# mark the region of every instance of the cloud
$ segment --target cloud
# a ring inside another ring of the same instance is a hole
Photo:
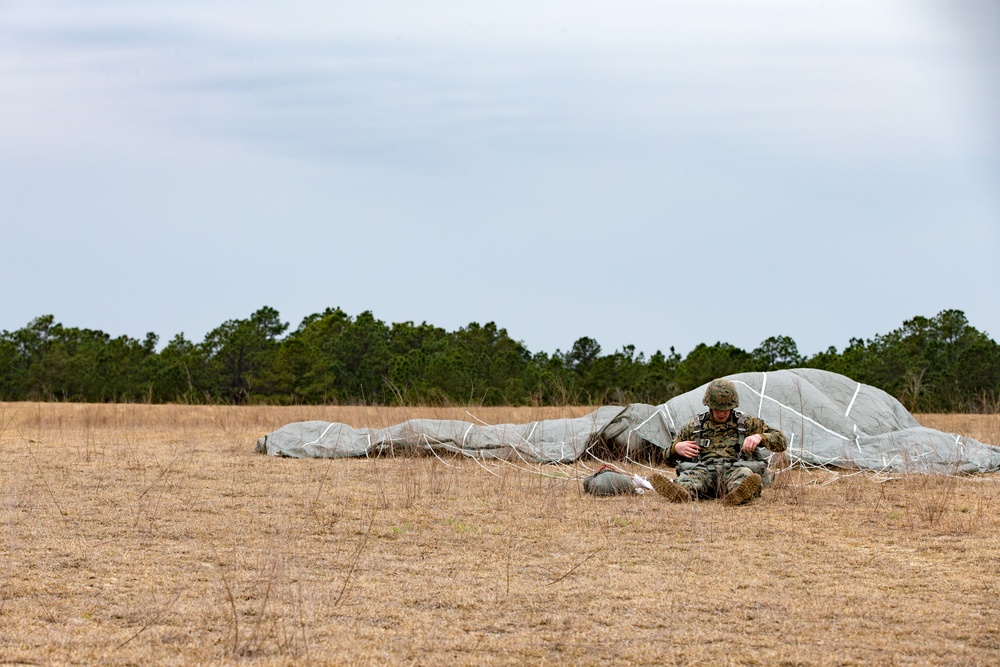
[[[660,141],[718,141],[779,151],[813,150],[854,155],[878,143],[894,153],[906,152],[913,135],[934,124],[933,142],[954,134],[912,62],[899,59],[934,38],[919,21],[897,26],[898,16],[849,4],[844,9],[809,12],[779,3],[748,11],[735,4],[619,5],[553,3],[533,10],[517,3],[471,8],[461,3],[374,3],[364,9],[303,3],[277,13],[252,3],[205,10],[189,4],[163,18],[164,8],[140,3],[132,11],[49,21],[53,13],[20,16],[17,61],[35,64],[18,78],[19,67],[4,68],[21,84],[8,86],[14,99],[34,98],[19,120],[37,133],[52,131],[46,115],[69,113],[58,100],[72,101],[73,123],[106,131],[126,126],[259,145],[262,150],[329,160],[368,158],[396,149],[460,153],[466,150],[533,150],[546,146],[633,150]]]

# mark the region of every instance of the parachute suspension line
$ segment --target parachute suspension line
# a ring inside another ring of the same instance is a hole
[[[486,422],[468,411],[465,413],[484,426],[495,428],[497,425]],[[528,464],[529,462],[525,460],[517,446],[511,446],[510,448],[524,463]],[[519,434],[517,434],[532,450],[534,449],[529,441]],[[475,425],[471,423],[466,432],[466,437],[474,426]],[[537,421],[532,424],[531,434],[534,430],[537,425]],[[463,446],[465,441],[463,436]],[[509,460],[504,462],[509,463]]]
[[[481,461],[479,456],[467,455],[470,459],[471,458],[487,472],[492,475],[499,477],[499,473],[495,472],[491,470]]]
[[[845,413],[845,416],[848,416],[852,409],[856,399],[860,391],[861,387],[860,381],[857,386],[850,402]]]
[[[467,410],[466,409],[466,414],[474,420],[485,426],[495,426],[492,424],[490,424],[484,421],[478,417],[474,415]]]
[[[631,458],[627,456],[625,461],[650,471],[657,473],[661,473],[666,472],[662,469],[658,468],[644,464]]]
[[[560,463],[557,462],[549,465],[555,465],[562,473],[567,478],[581,480],[587,475],[581,475],[579,470],[573,465]],[[551,475],[551,477],[556,477],[555,475]],[[544,474],[539,471],[539,474]]]
[[[626,453],[624,461],[638,466],[644,469],[663,474],[664,470],[646,465],[634,459]],[[593,453],[592,447],[588,447],[584,453],[604,466],[609,466],[616,467],[610,463],[602,459]],[[585,464],[582,455],[575,463],[581,466],[589,472],[594,472],[594,470]]]
[[[829,471],[833,473],[832,474],[831,478],[824,482],[819,485],[821,486],[825,486],[837,481],[862,474],[865,471],[859,470],[852,473],[841,473],[833,471]]]
[[[546,473],[541,470],[541,464],[532,464],[525,461],[525,466],[521,466],[506,459],[498,459],[498,463],[512,467],[518,470],[532,474],[555,479],[565,479],[582,480],[586,475],[580,475],[570,466],[564,464],[556,463],[551,464],[563,470],[561,475]]]
[[[423,438],[427,447],[431,452],[441,463],[447,467],[452,468],[457,467],[448,463],[447,463],[438,455],[434,446],[432,446],[427,435],[423,433]]]
[[[767,372],[762,372],[762,384],[760,394],[760,400],[758,410],[758,417],[762,419],[762,409],[764,397],[766,389],[767,379]]]
[[[796,433],[792,432],[786,452],[788,453],[790,462],[791,465],[801,467],[805,469],[813,468],[816,469],[822,469],[838,460],[835,458],[831,458],[825,463],[815,464],[807,463],[800,454],[796,455],[793,450],[795,437]]]
[[[525,459],[518,445],[516,444],[507,445],[512,453],[513,452],[523,463],[530,465],[532,463]],[[529,441],[518,433],[514,434],[527,445],[528,449],[535,453],[534,448]]]
[[[499,473],[492,470],[486,465],[481,456],[467,452],[463,447],[458,451],[465,457],[471,459],[487,472],[494,476],[499,477]],[[529,468],[524,468],[504,459],[496,458],[498,464],[511,466],[519,470],[523,470],[533,474],[540,474],[547,477],[560,478],[565,478],[565,477],[543,473],[539,470],[533,470]],[[438,455],[435,448],[430,442],[428,437],[425,433],[423,436],[425,443],[432,453],[443,464],[452,468],[456,467],[445,462]],[[526,465],[530,465],[521,455],[516,447],[510,447]],[[442,442],[437,441],[437,444],[449,450],[448,445]]]
[[[517,433],[516,434],[527,446],[531,453],[537,456],[537,450],[527,438]],[[519,459],[526,464],[531,464],[523,457],[519,448],[515,445],[510,448],[516,454]],[[531,437],[538,423],[534,422],[528,436]]]
[[[671,414],[666,404],[663,404],[646,419],[635,427],[629,430],[626,442],[626,449],[625,460],[633,463],[643,468],[659,473],[664,472],[660,469],[645,465],[637,461],[630,456],[631,444],[631,438],[639,429],[650,421],[660,413],[662,407],[662,412],[666,415],[672,426],[676,428]],[[637,438],[641,436],[636,435]],[[588,449],[587,453],[590,453]]]
[[[645,465],[634,459],[630,456],[631,446],[631,438],[636,433],[636,429],[630,429],[626,441],[626,450],[624,459],[626,462],[630,462],[640,467],[659,473],[663,472],[662,470]],[[642,423],[645,424],[652,416]],[[636,435],[637,439],[640,436]]]
[[[531,466],[539,466],[537,462],[533,463],[524,458],[521,451],[518,446],[514,445],[509,447],[512,452],[525,464],[524,467],[518,465],[506,459],[497,459],[498,463],[512,467],[519,470],[546,477],[564,479],[570,476],[564,472],[563,476],[545,473],[540,470],[533,469]],[[537,450],[529,440],[517,433],[517,437],[521,439],[526,444],[533,454],[537,454]],[[467,411],[466,412],[470,417],[485,426],[495,428],[496,425],[486,422]],[[537,421],[532,423],[528,438],[533,434],[538,425]],[[494,475],[498,475],[481,464],[487,471]],[[470,426],[466,433],[467,436],[468,433],[474,425],[470,424]],[[564,465],[554,461],[553,464],[561,466]],[[582,477],[571,477],[575,479],[582,479]],[[465,439],[463,438],[463,446]]]
[[[619,470],[619,468],[613,464],[609,462],[605,461],[598,457],[592,454],[590,454],[593,458],[604,466],[607,466],[615,470]]]

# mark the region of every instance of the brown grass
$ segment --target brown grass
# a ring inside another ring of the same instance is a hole
[[[782,473],[760,501],[734,509],[711,501],[674,507],[653,496],[599,499],[583,495],[579,482],[506,466],[485,470],[475,463],[422,457],[373,460],[285,460],[255,454],[255,438],[292,420],[319,418],[380,427],[412,416],[469,419],[465,409],[209,407],[0,403],[0,664],[607,664],[995,664],[1000,654],[1000,525],[998,477],[886,477],[794,470]],[[922,423],[999,443],[997,416],[922,416]],[[487,422],[515,422],[588,413],[585,408],[468,409]]]
[[[927,427],[968,436],[985,443],[1000,445],[1000,414],[920,414],[916,416],[921,425]]]

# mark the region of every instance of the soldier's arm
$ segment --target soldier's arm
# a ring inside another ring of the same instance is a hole
[[[674,439],[669,449],[668,456],[669,459],[675,459],[680,458],[676,451],[675,447],[677,443],[692,440],[695,428],[695,422],[693,421],[684,425],[677,435]]]
[[[758,418],[751,418],[748,427],[748,432],[752,434],[760,434],[762,439],[760,445],[765,447],[772,452],[784,452],[787,448],[787,440],[784,434],[779,430],[774,429]]]

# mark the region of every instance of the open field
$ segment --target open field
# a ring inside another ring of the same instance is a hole
[[[287,460],[255,454],[256,438],[290,421],[315,418],[381,427],[416,416],[511,422],[587,414],[592,408],[486,408],[216,407],[0,403],[0,664],[587,664],[988,665],[1000,660],[1000,477],[895,477],[798,470],[784,471],[758,502],[732,509],[713,502],[669,506],[654,495],[606,499],[587,497],[576,479],[538,474],[558,470],[505,466],[484,468],[474,462],[423,457],[363,460]],[[922,423],[1000,445],[1000,415],[923,415]]]

